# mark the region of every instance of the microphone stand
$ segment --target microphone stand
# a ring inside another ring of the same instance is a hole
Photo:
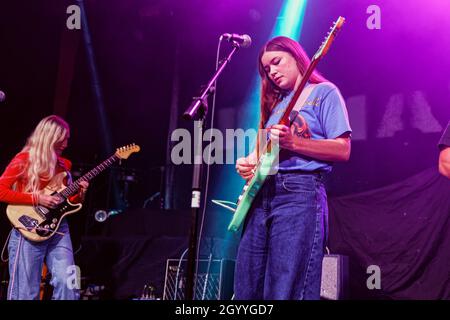
[[[230,60],[233,55],[240,47],[239,42],[233,41],[232,43],[233,49],[217,69],[215,73],[204,89],[199,97],[195,97],[189,108],[185,112],[182,117],[186,120],[190,120],[199,119],[199,121],[194,121],[198,131],[197,138],[194,142],[194,162],[192,184],[191,213],[191,219],[190,234],[188,252],[187,270],[185,292],[185,300],[194,300],[194,278],[196,271],[196,253],[198,237],[198,215],[200,210],[201,196],[201,182],[203,167],[202,153],[204,121],[207,115],[208,107],[207,100],[209,96],[215,89],[214,85],[220,75]],[[197,149],[201,150],[199,153]]]

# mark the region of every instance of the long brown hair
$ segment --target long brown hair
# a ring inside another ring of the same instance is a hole
[[[289,53],[297,62],[297,66],[301,74],[304,75],[310,63],[310,59],[304,50],[298,42],[290,38],[282,36],[278,36],[268,41],[259,53],[258,64],[258,68],[261,79],[261,93],[260,116],[260,129],[263,129],[273,109],[287,93],[276,86],[270,78],[265,70],[261,60],[264,53],[268,51],[281,51]],[[319,83],[327,81],[319,72],[314,70],[311,75],[309,81],[311,83]]]

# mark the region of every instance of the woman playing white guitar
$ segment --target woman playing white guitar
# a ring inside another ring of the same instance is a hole
[[[54,177],[58,177],[62,180],[68,180],[69,174],[63,179],[62,171],[69,173],[72,162],[60,156],[66,147],[70,134],[69,125],[60,117],[53,115],[41,120],[30,136],[22,151],[15,156],[9,164],[0,178],[0,201],[15,205],[40,206],[51,208],[56,207],[62,200],[58,197],[40,192],[49,184],[62,185],[69,183],[69,181],[55,181]],[[43,264],[45,262],[52,276],[51,283],[54,288],[53,293],[53,299],[69,300],[78,299],[79,295],[74,286],[68,285],[68,276],[74,276],[70,270],[75,270],[72,246],[67,222],[63,219],[56,235],[42,242],[33,242],[25,238],[17,229],[12,229],[8,245],[10,278],[7,296],[9,300],[24,300],[39,299],[40,282]],[[83,181],[80,185],[80,191],[69,200],[74,203],[83,201],[89,182]]]

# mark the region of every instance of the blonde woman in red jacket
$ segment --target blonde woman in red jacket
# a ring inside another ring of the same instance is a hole
[[[60,201],[58,197],[41,193],[42,189],[59,173],[66,171],[70,177],[71,162],[60,155],[67,146],[70,133],[69,125],[60,117],[52,115],[41,120],[28,139],[23,149],[11,161],[0,178],[0,202],[16,205],[27,205],[34,206],[39,205],[49,208],[55,207]],[[43,263],[45,262],[52,277],[50,283],[53,287],[53,299],[64,300],[73,300],[79,297],[78,291],[69,278],[74,276],[75,271],[73,253],[69,230],[67,222],[63,220],[56,234],[43,242],[32,242],[23,237],[19,231],[14,228],[11,232],[8,245],[10,278],[7,296],[9,300],[26,300],[39,299],[39,292]],[[82,202],[88,186],[88,182],[82,182],[80,192],[70,200],[74,202]],[[70,181],[61,181],[66,184]]]

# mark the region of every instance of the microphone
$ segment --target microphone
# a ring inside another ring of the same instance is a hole
[[[0,103],[5,101],[6,97],[6,96],[4,92],[0,90]]]
[[[238,43],[244,48],[246,48],[250,46],[252,41],[250,36],[246,34],[242,35],[237,34],[223,33],[220,38],[223,39],[225,39],[229,41],[233,41]]]

